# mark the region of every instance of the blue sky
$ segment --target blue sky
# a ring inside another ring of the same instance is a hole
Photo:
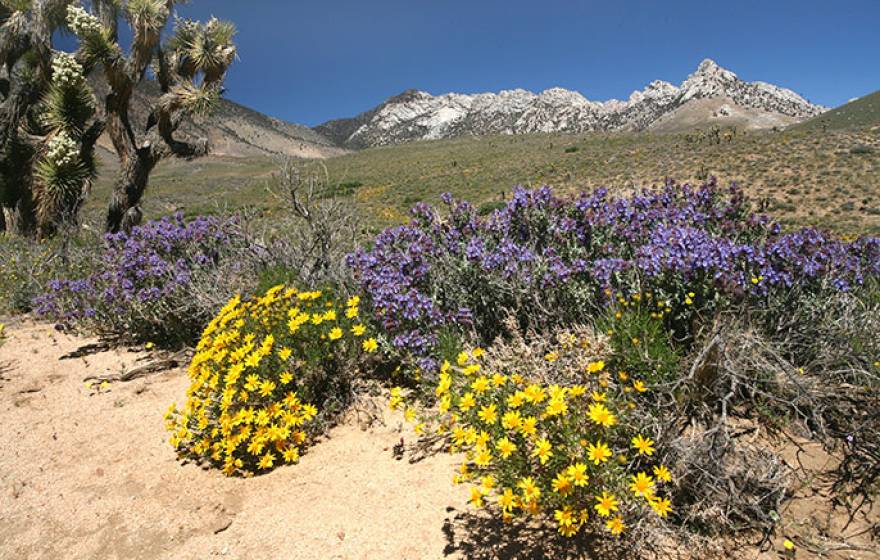
[[[578,90],[590,99],[623,98],[657,78],[679,84],[705,58],[710,58],[747,80],[763,80],[793,89],[813,102],[834,106],[880,88],[880,0],[822,2],[810,0],[649,1],[477,0],[320,0],[307,2],[284,0],[195,0],[178,8],[180,14],[201,19],[214,15],[237,23],[240,61],[229,72],[227,97],[275,117],[310,125],[359,113],[410,87],[434,93],[494,91],[519,87],[537,91],[556,86]]]

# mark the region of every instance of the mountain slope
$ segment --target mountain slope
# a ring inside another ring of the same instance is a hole
[[[291,123],[270,117],[227,99],[222,99],[214,113],[206,118],[186,119],[178,130],[181,137],[190,139],[201,137],[207,138],[212,148],[212,155],[239,157],[258,156],[277,156],[282,155],[307,158],[321,158],[334,156],[345,152],[319,133],[305,126]],[[158,85],[152,81],[146,80],[140,83],[133,96],[130,113],[133,126],[142,127],[146,125],[150,104],[160,93]],[[99,99],[106,94],[106,87],[102,78],[95,74],[91,80],[92,87]],[[98,142],[100,146],[112,152],[112,145],[106,135]]]
[[[329,121],[314,129],[339,145],[350,148],[360,148],[398,143],[413,140],[445,138],[464,135],[513,134],[536,132],[561,132],[578,133],[590,131],[645,130],[676,110],[700,100],[724,98],[727,103],[737,107],[738,123],[747,128],[770,128],[799,121],[822,113],[824,108],[810,103],[793,91],[763,82],[746,82],[708,58],[679,86],[656,79],[641,91],[633,92],[627,101],[613,100],[602,102],[590,101],[577,92],[554,87],[537,94],[522,89],[469,95],[453,93],[436,96],[416,90],[409,90],[354,118]],[[701,120],[709,124],[711,111]],[[681,127],[667,122],[667,128],[676,129]],[[696,113],[692,112],[684,121],[692,120]]]
[[[880,90],[849,102],[837,108],[828,111],[818,116],[799,124],[796,128],[805,130],[828,129],[840,129],[858,127],[873,127],[880,126]]]

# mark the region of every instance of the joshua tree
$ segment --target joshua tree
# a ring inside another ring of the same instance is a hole
[[[65,12],[70,0],[0,0],[0,135],[0,201],[3,217],[0,222],[5,230],[21,235],[51,236],[59,225],[74,220],[85,194],[95,175],[94,146],[103,129],[103,122],[95,117],[95,99],[84,77],[85,69],[71,54],[52,51],[52,36],[64,23]]]
[[[173,137],[182,120],[189,115],[206,113],[212,109],[222,93],[226,71],[237,53],[232,41],[235,31],[234,25],[213,18],[205,24],[176,18],[174,33],[163,43],[161,35],[169,20],[173,9],[182,0],[91,0],[91,14],[78,4],[71,4],[67,9],[67,23],[80,40],[80,51],[86,65],[101,64],[108,87],[104,105],[108,133],[121,164],[119,175],[114,185],[106,221],[107,231],[125,229],[139,222],[141,214],[139,205],[151,172],[159,161],[168,157],[195,158],[208,153],[207,139],[189,142]],[[150,108],[146,122],[132,122],[129,111],[134,89],[145,77],[150,67],[162,93]],[[129,52],[125,54],[118,41],[118,23],[122,19],[131,27],[132,42]]]

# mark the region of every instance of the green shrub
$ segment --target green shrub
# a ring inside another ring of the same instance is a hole
[[[477,214],[481,216],[485,216],[490,214],[498,210],[505,208],[507,204],[505,201],[492,201],[481,204],[478,208]]]
[[[620,295],[599,320],[600,328],[606,331],[615,356],[614,365],[624,377],[630,374],[637,374],[652,384],[667,382],[679,375],[681,358],[672,339],[672,326],[674,311],[671,301],[655,297],[652,293],[641,294],[637,293],[628,298]],[[685,305],[693,305],[695,294],[690,293],[684,299]]]
[[[34,307],[34,299],[46,292],[51,281],[57,278],[70,276],[81,277],[90,275],[98,268],[99,262],[96,256],[100,249],[100,243],[96,236],[91,236],[84,231],[78,238],[66,239],[61,236],[48,240],[38,242],[30,239],[5,237],[0,233],[0,306],[0,313],[24,313],[32,311]]]

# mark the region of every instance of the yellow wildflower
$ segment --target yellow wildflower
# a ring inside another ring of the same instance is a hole
[[[645,455],[649,456],[653,455],[654,451],[653,444],[653,439],[643,437],[640,433],[636,437],[632,438],[632,446],[637,450],[640,455]]]
[[[661,481],[666,482],[671,482],[672,478],[671,474],[667,467],[663,465],[653,466],[653,472],[656,478]]]
[[[506,437],[502,437],[496,444],[496,447],[500,455],[503,459],[507,459],[512,453],[516,451],[517,446]]]
[[[606,462],[612,455],[610,448],[605,443],[598,441],[595,445],[591,443],[588,446],[588,458],[596,465]]]
[[[606,491],[603,491],[601,496],[595,496],[596,504],[594,507],[598,514],[603,517],[609,517],[613,512],[618,510],[618,501],[616,497]]]
[[[537,457],[542,465],[546,463],[553,455],[551,443],[545,438],[541,438],[536,442],[535,447],[532,453],[532,457]]]
[[[619,516],[609,520],[605,522],[606,529],[614,535],[620,535],[625,529],[625,525],[622,520]]]
[[[631,476],[630,490],[637,496],[643,496],[649,498],[653,497],[654,487],[654,481],[652,477],[643,472],[640,472],[635,475]]]

